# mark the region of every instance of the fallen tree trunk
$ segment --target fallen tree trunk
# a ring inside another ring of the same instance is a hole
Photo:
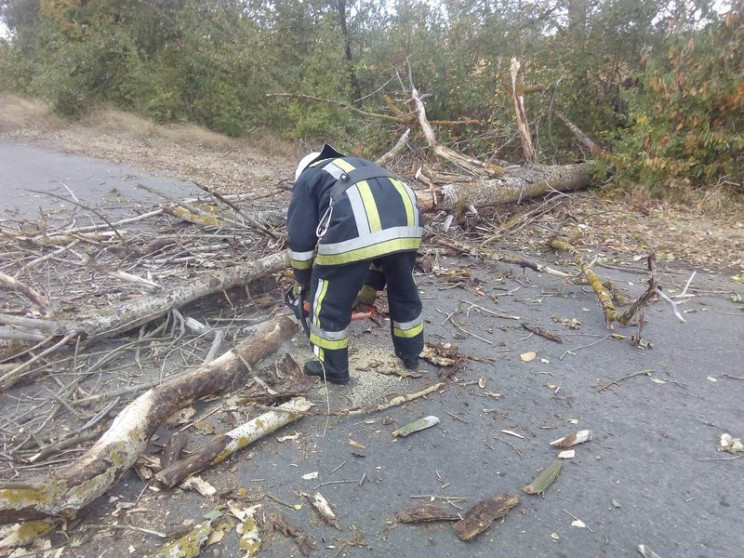
[[[62,337],[71,340],[76,338],[88,343],[101,338],[111,337],[123,332],[140,326],[166,314],[174,308],[178,308],[204,297],[266,276],[285,269],[288,265],[284,252],[279,252],[238,267],[227,268],[195,278],[185,286],[154,294],[149,294],[77,321],[55,321],[38,319],[22,318],[0,314],[0,325],[12,326],[7,331],[7,335],[24,335],[30,339],[48,338],[52,341]],[[22,377],[29,366],[28,361],[0,376],[0,389],[6,389],[10,387]],[[7,328],[0,328],[1,335]]]
[[[519,202],[523,199],[538,197],[557,191],[564,192],[587,189],[591,182],[591,163],[549,166],[532,165],[524,167],[506,167],[485,163],[439,145],[433,130],[427,118],[424,105],[415,87],[411,83],[413,100],[416,107],[420,125],[430,147],[436,154],[477,177],[472,181],[449,184],[439,187],[416,191],[417,201],[422,211],[451,210],[461,213],[469,206],[486,206]],[[532,146],[525,145],[525,151],[529,150]],[[525,157],[529,158],[529,153],[525,152]],[[492,178],[483,178],[484,174]]]
[[[165,418],[199,398],[224,390],[246,370],[246,364],[251,367],[273,352],[297,331],[297,325],[286,315],[275,318],[262,333],[246,339],[236,347],[215,360],[205,364],[188,374],[163,384],[146,392],[124,408],[98,442],[81,457],[47,477],[32,480],[12,487],[0,488],[0,525],[50,516],[74,517],[77,511],[107,491],[136,460],[146,447],[149,439]]]
[[[420,209],[424,212],[464,210],[470,205],[477,207],[512,204],[528,199],[537,198],[555,192],[568,192],[584,190],[591,186],[592,170],[592,163],[561,165],[537,165],[521,167],[510,167],[503,169],[497,178],[482,178],[467,182],[460,182],[431,187],[425,190],[420,189],[414,190]],[[286,210],[263,211],[263,219],[267,222],[278,222],[286,218]]]
[[[549,166],[536,165],[533,166],[506,168],[500,177],[489,179],[479,179],[469,182],[448,184],[428,190],[416,190],[417,201],[422,211],[427,212],[441,210],[464,212],[469,205],[476,207],[513,203],[526,199],[539,197],[555,192],[570,192],[588,188],[591,182],[591,165],[587,163]]]

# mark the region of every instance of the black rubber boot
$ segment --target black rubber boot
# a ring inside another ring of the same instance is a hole
[[[419,361],[417,357],[413,359],[404,360],[403,362],[406,369],[410,371],[414,371],[418,370],[419,366]]]
[[[309,360],[304,365],[304,374],[311,376],[316,376],[322,379],[324,378],[323,368],[320,362],[316,360]],[[349,384],[348,383],[350,379],[348,372],[343,375],[333,375],[329,373],[325,373],[325,379],[332,384],[341,385]]]

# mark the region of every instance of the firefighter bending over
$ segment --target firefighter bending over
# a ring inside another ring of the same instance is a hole
[[[317,359],[306,362],[303,369],[307,375],[323,377],[335,384],[347,384],[349,380],[348,359],[348,331],[353,306],[358,303],[373,305],[376,292],[387,286],[391,331],[395,353],[410,371],[418,368],[418,357],[423,348],[422,305],[412,273],[423,230],[423,218],[412,190],[404,183],[370,161],[341,154],[327,144],[321,151],[304,156],[297,167],[292,200],[287,214],[288,251],[295,278],[294,296],[309,301],[309,336]]]

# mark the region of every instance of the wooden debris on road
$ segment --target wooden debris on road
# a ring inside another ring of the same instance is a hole
[[[217,437],[209,443],[197,449],[186,458],[172,464],[155,475],[155,479],[169,487],[173,487],[190,475],[217,464],[233,454],[259,439],[274,432],[283,426],[299,419],[311,408],[312,403],[299,396],[279,406],[274,410],[269,411],[228,432]]]
[[[293,539],[303,556],[310,556],[315,548],[315,544],[311,537],[300,527],[289,522],[286,519],[282,514],[274,513],[267,516],[264,522],[264,531],[268,533],[277,532]]]
[[[459,538],[464,541],[469,541],[487,529],[498,519],[505,517],[510,510],[521,502],[518,497],[501,493],[493,496],[476,504],[466,512],[461,520],[453,524],[453,526]]]
[[[523,329],[527,330],[548,340],[553,341],[557,343],[563,343],[562,339],[559,335],[551,333],[535,325],[528,322],[523,322],[522,325]]]
[[[575,445],[583,443],[591,440],[593,435],[592,431],[588,429],[584,429],[550,442],[551,447],[565,449]]]
[[[448,513],[440,507],[436,505],[427,503],[415,504],[395,513],[395,519],[402,523],[413,523],[443,521],[458,521],[463,518],[458,514]]]
[[[22,488],[0,488],[0,524],[53,516],[74,517],[79,510],[107,491],[136,461],[147,445],[150,438],[167,417],[197,399],[225,390],[247,369],[245,364],[254,365],[273,352],[297,331],[297,325],[285,314],[271,321],[262,333],[247,338],[236,347],[215,360],[171,381],[167,381],[143,394],[123,409],[97,443],[79,458],[49,475],[30,481]]]
[[[325,522],[339,530],[343,530],[342,529],[338,520],[327,500],[323,496],[320,492],[316,492],[312,495],[306,492],[299,492],[300,496],[304,497],[320,515]]]

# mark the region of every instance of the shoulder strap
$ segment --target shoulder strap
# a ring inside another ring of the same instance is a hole
[[[351,186],[361,181],[377,178],[389,177],[390,173],[384,169],[376,165],[369,165],[352,170],[347,173],[342,173],[336,180],[330,191],[330,196],[333,203],[337,202],[341,195]]]

